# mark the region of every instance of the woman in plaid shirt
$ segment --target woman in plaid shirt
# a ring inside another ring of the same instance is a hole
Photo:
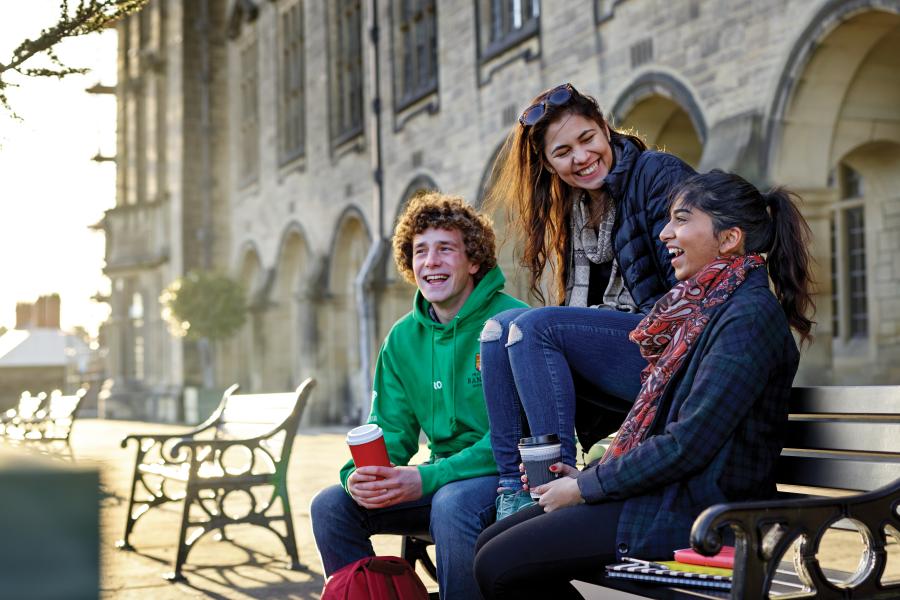
[[[565,476],[535,490],[542,494],[538,505],[525,508],[484,531],[479,539],[475,564],[476,577],[485,598],[580,597],[567,581],[594,578],[603,565],[631,556],[647,559],[671,559],[673,550],[689,545],[689,533],[695,516],[714,503],[771,497],[775,491],[773,467],[782,448],[791,386],[800,359],[791,327],[806,341],[812,326],[808,246],[809,229],[789,194],[779,188],[763,194],[739,176],[715,171],[686,179],[669,207],[669,222],[661,233],[679,283],[659,300],[630,336],[648,363],[641,376],[642,387],[615,440],[599,462],[580,472],[560,462],[550,468]]]

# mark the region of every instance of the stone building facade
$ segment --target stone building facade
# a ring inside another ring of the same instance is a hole
[[[679,155],[698,168],[735,170],[760,185],[784,185],[799,193],[813,232],[818,285],[816,341],[804,354],[798,381],[812,384],[900,382],[900,171],[900,0],[585,0],[561,2],[546,0],[333,0],[151,0],[144,10],[120,25],[118,206],[107,213],[107,272],[113,278],[112,316],[106,327],[115,374],[145,396],[172,394],[198,379],[191,349],[166,335],[155,300],[168,281],[194,267],[213,266],[242,281],[250,299],[250,317],[240,335],[216,348],[220,384],[237,381],[250,390],[287,389],[311,373],[321,381],[307,418],[316,422],[357,422],[368,411],[367,387],[377,346],[395,319],[409,309],[412,289],[400,281],[391,263],[388,236],[404,200],[421,188],[438,188],[480,204],[492,164],[521,110],[540,90],[567,81],[598,98],[617,126],[636,129],[648,142]],[[512,239],[501,251],[511,291],[524,297],[526,285],[515,265]]]

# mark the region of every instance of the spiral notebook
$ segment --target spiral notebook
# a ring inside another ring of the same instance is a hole
[[[732,578],[728,569],[718,569],[710,567],[693,567],[689,565],[680,565],[674,561],[667,561],[658,564],[667,568],[659,568],[633,563],[623,563],[606,566],[606,574],[609,578],[637,580],[655,582],[673,585],[680,585],[726,589],[731,589]]]

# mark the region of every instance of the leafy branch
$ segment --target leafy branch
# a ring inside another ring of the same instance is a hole
[[[13,51],[9,60],[0,63],[0,104],[16,118],[18,117],[10,104],[7,94],[8,88],[17,86],[6,79],[13,73],[28,77],[49,77],[62,78],[69,75],[85,73],[89,69],[65,65],[55,51],[55,46],[65,39],[86,35],[103,29],[116,21],[141,9],[150,0],[80,0],[74,10],[70,10],[68,0],[61,0],[59,11],[60,15],[57,23],[42,30],[35,39],[25,39]],[[39,56],[46,58],[50,63],[40,66],[32,66],[32,60]]]

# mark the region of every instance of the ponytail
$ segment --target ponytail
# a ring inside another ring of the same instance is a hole
[[[785,312],[790,324],[800,335],[803,341],[810,340],[813,321],[806,315],[814,310],[814,303],[810,291],[811,282],[809,245],[811,236],[809,227],[789,193],[781,188],[775,188],[762,195],[771,214],[772,224],[772,239],[767,262],[769,274],[774,285],[775,293]]]
[[[793,199],[794,195],[781,188],[776,188],[764,193],[738,175],[712,169],[709,173],[694,175],[682,182],[670,196],[672,202],[679,199],[684,207],[696,207],[710,216],[715,234],[732,227],[738,227],[744,232],[744,252],[767,254],[768,271],[774,286],[775,294],[784,311],[789,323],[799,334],[803,341],[810,341],[813,322],[810,317],[815,308],[810,289],[812,284],[809,248],[811,232]]]

